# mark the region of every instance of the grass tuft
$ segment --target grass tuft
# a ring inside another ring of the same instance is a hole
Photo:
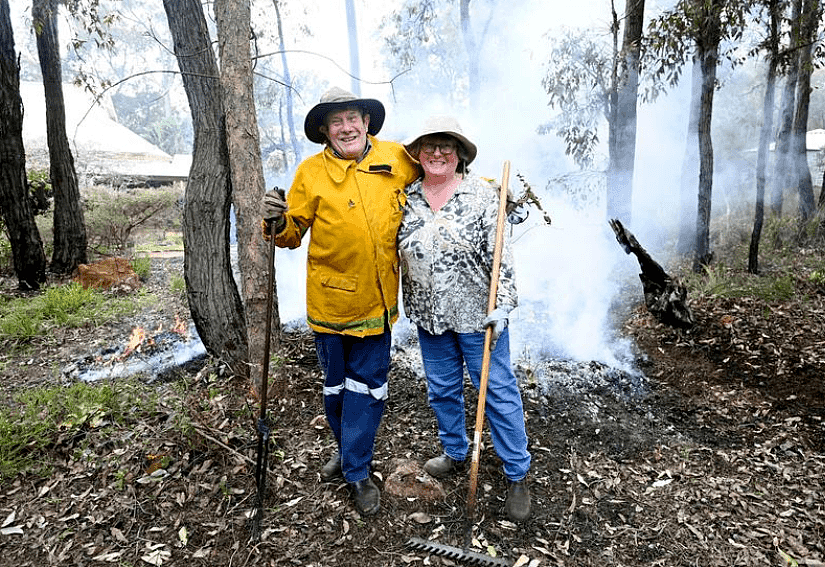
[[[139,415],[152,411],[156,403],[156,397],[144,386],[126,380],[103,384],[91,384],[79,382],[67,387],[46,387],[18,392],[14,397],[11,405],[0,409],[0,478],[7,479],[27,470],[42,475],[49,475],[50,468],[47,458],[47,449],[63,439],[74,437],[78,432],[114,423],[124,424],[133,421]]]

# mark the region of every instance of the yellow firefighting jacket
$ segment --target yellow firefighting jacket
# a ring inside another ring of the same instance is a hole
[[[406,200],[404,188],[419,176],[418,167],[401,144],[378,140],[370,136],[371,149],[361,161],[338,159],[329,148],[304,160],[299,166],[286,198],[288,210],[285,216],[286,224],[275,236],[277,247],[297,248],[308,229],[310,234],[307,256],[306,298],[308,324],[313,331],[360,336],[381,334],[386,322],[393,323],[398,319],[399,260],[397,255],[396,238]],[[268,226],[263,230],[267,238]]]

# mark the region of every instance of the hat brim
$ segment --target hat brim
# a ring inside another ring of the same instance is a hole
[[[413,153],[419,146],[421,139],[427,136],[434,135],[447,135],[456,139],[463,146],[467,156],[466,165],[470,165],[477,155],[477,146],[462,134],[448,130],[434,130],[432,131],[426,131],[410,141],[403,143],[408,152],[414,159],[418,160],[418,153]]]
[[[385,110],[383,104],[375,99],[356,99],[354,100],[325,103],[319,103],[310,110],[305,119],[304,127],[307,138],[314,143],[325,143],[327,139],[320,129],[325,123],[325,118],[330,112],[352,108],[359,108],[370,116],[368,128],[368,133],[373,136],[379,133],[385,120]]]

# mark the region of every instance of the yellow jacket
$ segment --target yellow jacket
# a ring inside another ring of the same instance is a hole
[[[307,255],[306,299],[308,324],[313,331],[360,336],[383,333],[385,322],[394,323],[398,316],[399,263],[397,254],[396,239],[406,200],[405,187],[419,176],[418,167],[401,144],[378,140],[370,136],[371,149],[361,162],[337,158],[329,148],[306,159],[299,165],[287,196],[286,224],[275,236],[277,247],[297,248],[307,230],[311,232]]]

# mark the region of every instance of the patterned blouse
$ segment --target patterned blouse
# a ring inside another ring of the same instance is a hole
[[[453,194],[440,210],[433,211],[424,197],[421,178],[406,188],[407,202],[398,235],[398,247],[401,260],[403,301],[405,312],[412,322],[433,334],[441,334],[448,330],[460,333],[483,332],[482,324],[486,315],[495,242],[499,197],[496,189],[489,181],[469,173],[460,183]],[[496,306],[508,312],[517,306],[513,258],[508,235],[505,230]]]

